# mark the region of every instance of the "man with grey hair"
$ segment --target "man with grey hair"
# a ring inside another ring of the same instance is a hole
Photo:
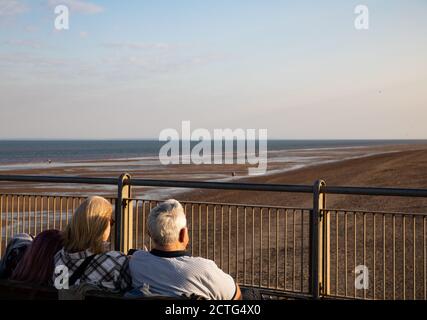
[[[235,283],[231,276],[223,272],[213,261],[199,257],[192,257],[186,251],[189,241],[186,217],[182,206],[177,200],[167,200],[151,210],[148,219],[148,230],[153,243],[153,248],[150,252],[141,250],[134,253],[130,261],[130,269],[133,287],[155,295],[177,297],[190,297],[194,295],[207,299],[224,300],[241,299],[240,287]]]

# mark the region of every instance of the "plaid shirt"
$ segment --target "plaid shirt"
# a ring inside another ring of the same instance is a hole
[[[105,253],[97,254],[92,260],[79,280],[76,281],[75,285],[82,283],[88,283],[96,285],[103,289],[116,292],[121,291],[125,291],[131,288],[131,283],[132,283],[129,270],[129,260],[127,256],[120,252],[116,251],[110,251]],[[68,268],[68,274],[70,278],[78,267],[88,257],[93,254],[88,250],[74,253],[69,253],[62,249],[55,255],[55,266],[64,265]]]

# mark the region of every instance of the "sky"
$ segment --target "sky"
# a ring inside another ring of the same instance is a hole
[[[242,0],[0,0],[0,139],[157,139],[164,128],[180,129],[182,121],[191,120],[191,128],[219,129],[223,128],[267,129],[270,139],[427,139],[427,0],[329,0],[324,1]],[[55,30],[55,6],[65,4],[70,10],[68,30]],[[369,8],[369,30],[355,29],[355,7],[361,4]]]

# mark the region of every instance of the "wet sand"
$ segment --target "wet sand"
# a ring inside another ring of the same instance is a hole
[[[427,189],[427,147],[388,153],[307,167],[283,173],[262,177],[253,177],[241,179],[242,182],[278,184],[300,184],[311,185],[318,179],[324,179],[329,186],[395,187],[402,188],[414,188]],[[309,207],[313,204],[311,196],[285,194],[268,192],[264,193],[240,191],[208,191],[198,190],[182,196],[187,200],[219,201],[226,202],[279,205],[286,206]],[[345,196],[328,195],[327,200],[328,207],[339,208],[350,208],[363,210],[417,212],[427,212],[427,199],[391,197]]]

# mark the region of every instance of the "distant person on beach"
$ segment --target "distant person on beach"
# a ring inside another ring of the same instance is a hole
[[[12,274],[19,263],[23,257],[26,251],[31,244],[33,240],[32,236],[25,233],[20,233],[22,234],[17,234],[13,236],[7,245],[5,253],[2,258],[0,262],[0,279],[8,279]]]
[[[143,295],[145,291],[153,295],[173,297],[185,297],[190,298],[195,296],[206,299],[228,300],[241,299],[240,289],[231,276],[223,272],[213,261],[199,257],[192,257],[186,251],[189,241],[186,217],[182,206],[177,200],[169,200],[152,209],[148,217],[148,230],[153,243],[153,248],[150,252],[142,250],[135,252],[130,260],[130,270],[134,289],[130,292],[136,296],[138,291]]]
[[[110,234],[111,227],[114,223],[112,216],[112,205],[105,199],[101,197],[89,197],[79,206],[65,230],[64,235],[64,246],[55,256],[55,261],[56,271],[61,269],[65,266],[67,269],[69,278],[68,283],[69,287],[87,285],[95,287],[98,289],[114,292],[119,292],[128,290],[131,284],[131,280],[129,270],[128,257],[121,252],[113,251],[108,251],[107,247]],[[62,275],[58,272],[53,275],[54,284],[56,278]]]
[[[63,247],[63,242],[62,233],[58,230],[47,230],[38,234],[32,243],[26,251],[22,259],[18,264],[10,279],[43,286],[52,286],[52,275],[54,271],[54,256]]]

